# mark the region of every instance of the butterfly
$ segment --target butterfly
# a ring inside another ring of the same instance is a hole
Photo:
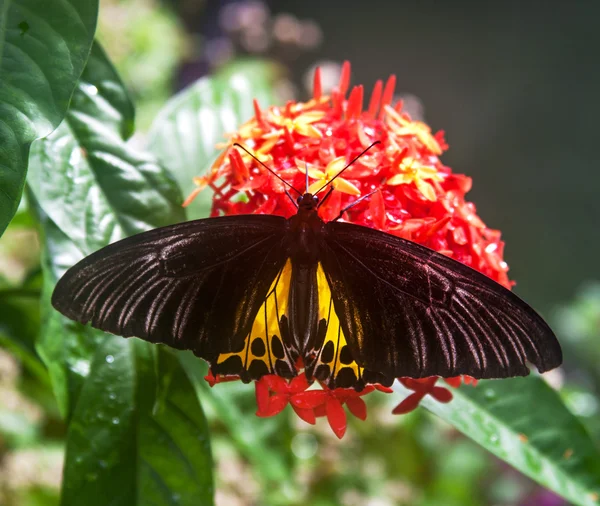
[[[474,269],[421,245],[377,230],[338,220],[323,222],[317,211],[333,190],[332,185],[325,197],[297,190],[296,213],[288,219],[273,215],[237,215],[201,219],[150,230],[106,246],[75,264],[59,281],[52,295],[52,305],[67,317],[117,335],[133,336],[193,353],[209,362],[214,375],[239,376],[245,383],[272,374],[291,379],[303,368],[309,381],[318,380],[330,388],[353,388],[360,391],[368,384],[392,385],[394,378],[467,375],[477,378],[498,378],[527,375],[530,362],[541,372],[557,367],[562,361],[561,347],[551,329],[532,308],[512,292]]]

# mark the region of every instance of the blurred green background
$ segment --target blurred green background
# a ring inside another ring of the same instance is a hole
[[[137,107],[137,133],[132,142],[142,143],[153,119],[169,97],[197,79],[249,55],[274,62],[278,69],[273,84],[276,101],[308,97],[307,83],[316,64],[324,68],[326,84],[336,82],[340,63],[348,58],[352,64],[352,80],[370,89],[376,80],[395,72],[399,91],[416,117],[420,115],[436,130],[445,129],[450,149],[441,159],[456,171],[473,177],[474,186],[470,196],[488,227],[502,229],[511,278],[518,282],[515,290],[541,312],[556,330],[565,352],[565,367],[551,375],[568,404],[599,442],[600,336],[600,207],[596,117],[600,117],[600,67],[597,56],[600,34],[596,27],[600,4],[584,1],[522,4],[517,2],[391,2],[382,0],[337,2],[154,0],[102,0],[98,36],[129,88]],[[244,434],[232,435],[217,400],[204,404],[211,427],[219,506],[276,504],[353,505],[381,506],[394,505],[565,505],[566,501],[534,484],[438,419],[421,410],[405,417],[391,417],[387,398],[371,398],[368,422],[353,423],[341,444],[323,423],[314,428],[284,420],[255,420],[252,388],[241,385],[220,385],[226,395],[250,421],[249,430],[260,430],[258,448],[249,448]],[[29,359],[39,327],[40,255],[34,222],[24,205],[0,243],[0,504],[26,506],[57,505],[65,429],[54,400],[46,371],[40,362]],[[6,336],[19,331],[23,349],[12,346]]]

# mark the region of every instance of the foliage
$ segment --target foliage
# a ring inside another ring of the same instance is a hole
[[[134,130],[134,106],[118,74],[99,45],[92,43],[98,4],[90,0],[50,1],[23,0],[0,4],[0,108],[2,121],[0,225],[11,223],[0,246],[0,446],[0,504],[13,505],[212,504],[215,487],[221,500],[234,499],[243,504],[366,504],[369,498],[380,497],[388,504],[449,505],[515,504],[540,497],[541,490],[501,462],[507,462],[539,483],[577,505],[597,505],[600,483],[596,394],[600,385],[597,369],[599,297],[592,287],[561,312],[558,326],[567,357],[583,365],[577,375],[570,373],[558,393],[539,377],[489,382],[455,391],[455,401],[443,405],[429,399],[423,403],[436,417],[422,410],[403,417],[390,417],[386,396],[370,398],[368,423],[351,423],[346,439],[339,443],[320,422],[315,429],[292,420],[286,412],[272,419],[255,418],[252,388],[232,383],[209,387],[203,379],[206,367],[189,353],[177,353],[133,339],[110,336],[67,320],[52,309],[48,300],[57,278],[77,260],[115,239],[186,218],[180,204],[193,187],[191,178],[206,169],[218,154],[214,146],[229,131],[252,114],[252,97],[264,104],[272,103],[273,67],[267,62],[241,61],[191,86],[168,102],[153,122],[146,148],[135,148],[130,140]],[[34,35],[55,50],[53,68],[33,40]],[[190,219],[208,214],[206,201],[188,211]],[[17,208],[29,164],[27,201]],[[57,489],[63,453],[65,468],[59,500]],[[41,254],[31,239],[40,236]],[[19,474],[20,465],[36,472]],[[489,458],[486,449],[501,459]]]
[[[98,9],[98,0],[22,0],[18,2],[7,1],[0,4],[0,116],[3,120],[0,124],[0,213],[0,235],[4,231],[17,209],[24,186],[30,145],[36,139],[47,135],[61,122],[67,109],[71,95],[87,59],[94,34]],[[48,48],[52,48],[52,58],[48,58]]]

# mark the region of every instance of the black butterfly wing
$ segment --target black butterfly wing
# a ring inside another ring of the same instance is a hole
[[[355,362],[367,370],[380,372],[388,379],[405,376],[418,378],[436,375],[448,377],[464,374],[479,378],[499,378],[528,374],[527,362],[533,363],[541,372],[557,367],[562,361],[561,348],[551,329],[534,310],[514,294],[484,275],[458,262],[415,243],[372,229],[347,223],[331,222],[326,224],[320,259],[333,296],[334,307]]]
[[[69,318],[124,337],[134,336],[156,343],[164,343],[175,348],[192,350],[195,354],[215,363],[220,355],[243,350],[257,313],[267,297],[267,293],[282,270],[287,259],[284,245],[286,220],[282,217],[262,215],[245,215],[204,219],[163,227],[130,237],[110,245],[85,258],[73,267],[59,280],[52,297],[52,305]],[[224,368],[221,373],[233,374],[240,373],[241,362]]]

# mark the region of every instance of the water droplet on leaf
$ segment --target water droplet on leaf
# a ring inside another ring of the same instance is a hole
[[[28,32],[30,28],[29,24],[25,21],[23,21],[17,25],[20,30],[20,35],[23,36]]]

